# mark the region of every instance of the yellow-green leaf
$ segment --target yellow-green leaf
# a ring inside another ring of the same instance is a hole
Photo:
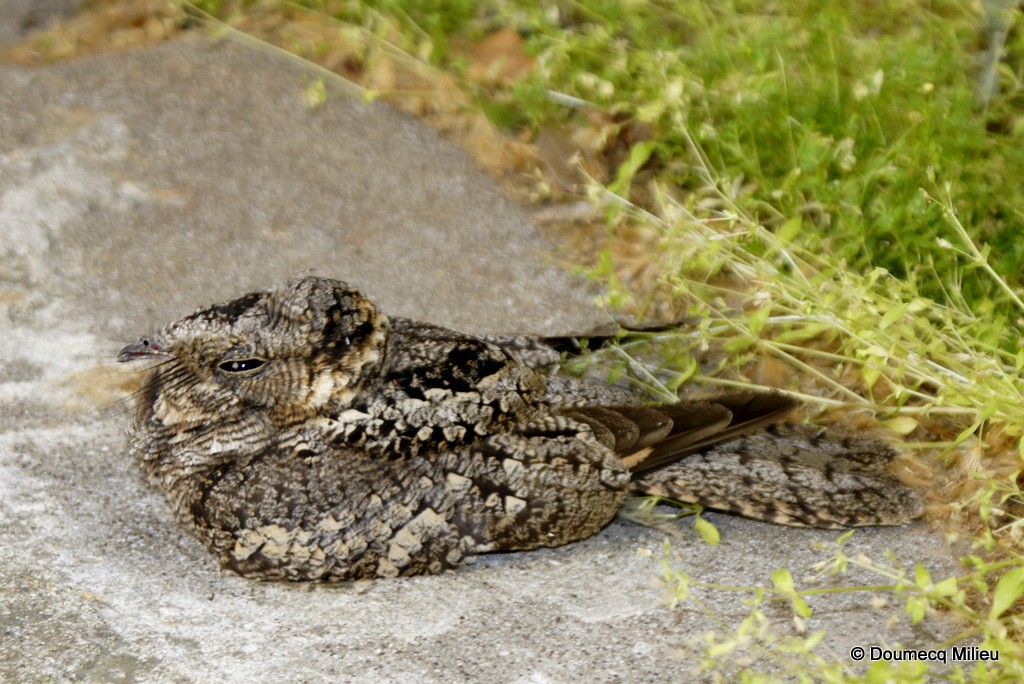
[[[861,368],[861,375],[866,387],[869,389],[874,386],[880,376],[881,372],[880,368],[873,364],[868,364]]]
[[[915,430],[918,426],[918,422],[913,418],[909,416],[900,416],[895,418],[880,422],[901,436],[906,436]]]
[[[950,577],[934,585],[933,590],[933,594],[940,596],[951,596],[956,593],[958,587],[957,578],[955,577]]]
[[[799,616],[803,618],[808,618],[812,616],[812,611],[808,603],[799,595],[794,595],[792,601],[794,612]]]
[[[771,578],[774,586],[781,591],[787,593],[794,593],[794,582],[791,574],[786,568],[778,568],[772,573]]]
[[[826,634],[826,631],[820,630],[808,636],[805,641],[806,650],[811,651],[822,641]]]
[[[748,329],[751,335],[758,336],[763,329],[771,312],[770,307],[766,306],[754,311],[748,318]]]
[[[894,306],[884,314],[879,325],[880,330],[888,327],[898,320],[902,318],[906,313],[908,305],[903,303]]]
[[[695,518],[694,527],[704,540],[707,543],[711,545],[718,545],[720,542],[720,534],[716,527],[711,523],[698,515]]]
[[[782,224],[777,231],[777,235],[780,241],[784,243],[789,243],[801,232],[802,226],[802,217],[798,215],[789,219]]]
[[[1024,568],[1013,568],[999,579],[994,592],[990,617],[994,619],[998,617],[1009,608],[1024,594]]]
[[[924,618],[926,610],[926,601],[923,597],[917,596],[912,596],[907,599],[906,609],[912,620],[912,624],[917,624]]]
[[[616,178],[608,187],[609,191],[620,196],[627,196],[630,186],[635,175],[648,161],[655,147],[655,142],[651,140],[637,142],[631,147],[628,159],[619,166],[616,174]]]
[[[915,567],[914,573],[915,577],[915,584],[920,588],[924,589],[932,584],[930,574],[924,566],[919,563]]]
[[[723,345],[726,351],[731,354],[735,354],[744,351],[753,345],[753,339],[749,337],[738,337],[730,340]]]

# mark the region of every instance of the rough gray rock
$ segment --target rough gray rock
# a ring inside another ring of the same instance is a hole
[[[558,549],[490,557],[456,573],[359,585],[323,586],[256,583],[223,573],[200,543],[175,524],[163,499],[146,485],[126,449],[127,406],[117,385],[130,379],[109,362],[134,334],[194,308],[308,269],[357,284],[389,311],[474,332],[564,332],[600,322],[591,287],[553,268],[526,212],[502,197],[457,148],[418,124],[388,110],[336,97],[319,109],[305,110],[299,97],[308,77],[291,67],[234,45],[191,38],[144,51],[58,64],[37,70],[0,66],[0,594],[0,681],[482,681],[517,682],[689,679],[695,662],[682,648],[717,620],[689,606],[669,611],[659,585],[661,532],[619,521],[588,541]],[[723,534],[721,547],[708,547],[684,525],[672,547],[695,578],[724,584],[767,585],[772,569],[787,565],[799,582],[824,555],[810,545],[835,539],[835,532],[783,528],[713,515]],[[912,630],[904,619],[889,627],[885,620],[899,608],[871,609],[863,595],[817,596],[809,628],[830,631],[824,647],[845,660],[851,646],[886,640],[924,649],[951,628],[941,619]],[[848,547],[878,558],[887,547],[908,563],[923,562],[938,577],[955,571],[943,541],[919,527],[858,530]],[[728,626],[746,613],[737,594],[702,595]],[[785,630],[789,615],[782,604],[769,612]],[[841,581],[876,582],[862,573]]]

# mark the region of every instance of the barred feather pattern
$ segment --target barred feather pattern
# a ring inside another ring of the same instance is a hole
[[[459,566],[477,554],[563,545],[596,534],[616,515],[627,492],[653,494],[783,524],[833,527],[903,523],[921,512],[916,495],[887,472],[896,451],[876,441],[835,438],[797,426],[775,426],[796,404],[773,392],[737,392],[647,407],[624,391],[550,373],[564,346],[532,336],[478,338],[417,321],[387,316],[356,289],[340,281],[306,275],[197,311],[122,349],[119,361],[155,360],[138,398],[131,447],[146,474],[165,495],[178,520],[194,532],[229,570],[251,578],[330,581],[434,573]]]

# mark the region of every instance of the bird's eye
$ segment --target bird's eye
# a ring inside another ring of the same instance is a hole
[[[266,363],[261,359],[255,358],[249,358],[247,359],[233,359],[220,363],[218,367],[225,372],[234,373],[239,373],[256,370]]]

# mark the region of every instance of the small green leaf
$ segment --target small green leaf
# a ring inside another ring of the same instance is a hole
[[[794,595],[792,601],[794,612],[799,616],[803,618],[808,618],[812,616],[812,610],[807,602],[800,595]]]
[[[698,515],[694,521],[694,527],[707,544],[717,546],[720,542],[720,534],[716,527],[711,523]]]
[[[930,574],[924,566],[919,563],[914,568],[915,584],[922,589],[927,589],[932,583]]]
[[[906,607],[907,613],[911,616],[912,624],[917,624],[924,618],[926,609],[927,601],[923,597],[915,595],[908,597]]]
[[[1024,595],[1024,568],[1013,568],[999,579],[994,592],[990,617],[996,619]]]
[[[907,311],[908,305],[903,303],[891,307],[883,316],[879,324],[879,328],[884,330],[905,315]]]
[[[850,529],[849,531],[842,534],[836,541],[837,546],[841,548],[845,542],[855,534],[856,529]]]
[[[794,592],[794,582],[791,574],[786,568],[778,568],[772,573],[771,578],[774,586],[781,591],[790,594]]]
[[[891,429],[898,434],[902,436],[906,436],[915,430],[919,424],[916,419],[909,416],[900,416],[886,421],[881,421],[882,424]]]
[[[826,634],[826,630],[820,630],[808,636],[805,641],[805,647],[808,652],[812,650],[822,641]]]
[[[626,196],[635,175],[648,161],[655,148],[655,142],[651,140],[637,142],[631,147],[628,159],[621,164],[618,168],[615,181],[608,186],[609,191],[620,196]]]
[[[953,596],[957,591],[958,585],[956,577],[950,577],[934,585],[932,593],[938,596]]]
[[[815,338],[830,330],[830,326],[824,323],[802,322],[792,330],[784,331],[778,335],[777,341],[791,343],[797,343]]]
[[[731,354],[735,354],[744,351],[752,346],[754,342],[753,338],[749,337],[737,337],[730,340],[723,345],[726,351]]]
[[[861,371],[861,375],[866,387],[869,389],[873,387],[881,375],[881,369],[876,365],[870,363],[862,367]]]
[[[795,237],[800,234],[802,227],[802,217],[798,215],[789,219],[782,224],[776,232],[778,239],[784,243],[792,242]]]
[[[751,335],[756,336],[760,334],[764,327],[771,312],[771,308],[766,306],[754,311],[749,317],[747,322],[749,331]]]

